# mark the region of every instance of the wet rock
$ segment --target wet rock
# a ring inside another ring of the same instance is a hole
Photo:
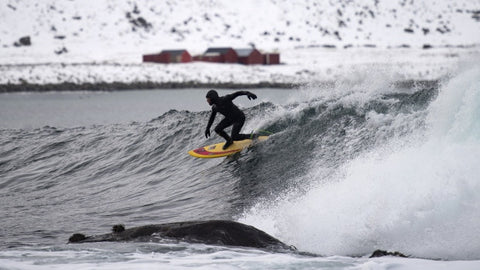
[[[69,242],[75,243],[76,242],[80,242],[86,239],[86,236],[84,234],[76,233],[74,234],[69,238]]]
[[[117,224],[119,225],[114,225],[112,228],[112,232],[115,233],[120,233],[126,230],[125,229],[125,228],[123,224]]]
[[[250,247],[259,248],[294,250],[294,248],[283,243],[277,239],[260,230],[256,229],[255,227],[232,221],[220,220],[211,220],[207,221],[195,221],[171,223],[149,225],[125,229],[124,225],[114,225],[111,233],[101,235],[87,236],[77,233],[72,235],[69,239],[70,243],[100,242],[106,241],[153,241],[161,239],[172,239],[190,242],[221,245]]]

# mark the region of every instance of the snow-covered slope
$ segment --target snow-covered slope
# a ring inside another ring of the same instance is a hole
[[[141,64],[141,54],[158,52],[163,49],[186,48],[193,54],[201,53],[210,46],[255,47],[264,50],[281,52],[283,63],[314,65],[308,53],[316,48],[333,47],[337,50],[373,47],[379,50],[402,48],[420,49],[424,47],[442,48],[449,47],[478,47],[480,43],[480,0],[441,1],[437,0],[416,1],[412,0],[352,0],[326,1],[302,0],[298,1],[278,0],[245,0],[241,1],[221,0],[148,0],[126,1],[104,0],[47,0],[37,1],[3,0],[0,5],[0,64],[2,69],[12,72],[21,68],[11,65],[26,64],[63,63],[72,69],[73,79],[64,78],[44,80],[41,73],[36,81],[50,82],[83,80],[69,63],[89,63],[84,68],[89,68],[91,63]],[[19,39],[27,35],[30,39],[31,46],[22,46]],[[4,78],[1,83],[17,83],[20,78],[14,77]],[[203,65],[189,64],[188,71],[204,69]],[[35,79],[23,78],[28,82],[35,83]],[[152,76],[150,69],[144,77]],[[100,75],[93,70],[94,77]],[[216,65],[211,65],[211,69],[216,69]],[[24,76],[26,71],[18,73]],[[306,55],[306,59],[298,59]]]

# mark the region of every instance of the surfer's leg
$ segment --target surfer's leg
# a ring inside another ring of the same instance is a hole
[[[250,135],[246,134],[240,134],[241,129],[243,126],[245,121],[245,117],[241,117],[243,118],[238,119],[238,121],[234,123],[233,124],[231,136],[232,139],[236,141],[250,138]]]
[[[233,123],[229,120],[225,118],[215,127],[215,131],[219,136],[223,137],[226,141],[224,148],[225,149],[233,143],[233,141],[231,137],[223,130],[232,124]]]

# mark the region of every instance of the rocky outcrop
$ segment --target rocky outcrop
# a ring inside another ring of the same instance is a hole
[[[87,236],[78,233],[72,235],[69,239],[69,243],[103,242],[101,241],[153,241],[161,239],[172,239],[196,243],[260,248],[290,250],[294,250],[294,248],[287,245],[275,238],[262,231],[255,228],[255,227],[232,221],[220,220],[210,220],[208,221],[195,221],[159,224],[142,226],[125,229],[123,225],[114,225],[111,233],[101,235]]]
[[[383,250],[375,250],[370,257],[371,258],[379,257],[390,256],[406,258],[409,257],[397,251],[393,252],[391,252]]]
[[[26,46],[31,46],[31,41],[30,36],[25,36],[23,37],[22,37],[16,42],[14,44],[15,47]]]

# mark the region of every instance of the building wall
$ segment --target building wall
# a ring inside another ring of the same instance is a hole
[[[201,55],[193,57],[193,61],[197,61],[210,62],[220,63],[223,62],[223,57],[222,59],[221,55],[212,56],[208,56]]]
[[[242,64],[249,65],[259,64],[263,64],[264,61],[263,56],[259,51],[255,49],[255,50],[252,51],[249,56],[245,57],[239,57],[239,61],[238,62]]]
[[[192,61],[192,57],[186,50],[182,55],[182,62],[190,62]]]
[[[267,53],[263,55],[263,64],[267,65],[280,64],[280,55],[277,53]]]
[[[157,54],[143,55],[143,62],[167,63],[180,63],[191,62],[192,58],[188,51],[185,51],[180,54],[174,55],[168,52],[163,52],[159,54]]]
[[[164,63],[168,63],[170,62],[169,57],[169,55],[163,54],[152,54],[148,55],[143,55],[143,62],[149,62]]]
[[[190,54],[186,51],[185,50],[182,54],[172,57],[171,56],[172,63],[182,63],[191,62],[192,60],[192,58]]]
[[[232,49],[231,49],[227,51],[228,52],[224,54],[223,62],[228,63],[237,63],[238,61],[238,57],[236,52]]]

